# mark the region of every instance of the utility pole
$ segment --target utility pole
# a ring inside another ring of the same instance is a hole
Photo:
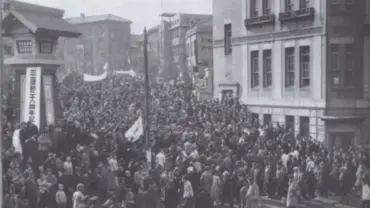
[[[1,2],[0,0],[0,31],[1,29],[0,38],[0,108],[1,106],[0,113],[0,146],[2,149],[3,145],[3,141],[4,131],[3,126],[4,128],[3,113],[3,108],[4,102],[3,98],[4,94],[4,77],[3,79],[4,71],[4,52],[3,33],[4,33],[3,26],[3,15],[4,3],[8,3],[7,2],[6,0],[2,0]],[[3,207],[4,198],[3,187],[3,162],[2,157],[3,159],[3,153],[1,149],[0,151],[0,157],[1,161],[0,170],[1,177],[0,182],[0,207]]]
[[[148,62],[148,51],[147,47],[148,43],[147,32],[146,28],[144,28],[144,43],[143,47],[144,57],[144,69],[145,89],[145,119],[144,117],[145,127],[144,131],[145,133],[145,138],[146,148],[147,152],[150,152],[151,158],[151,165],[153,168],[154,164],[154,160],[151,145],[150,126],[150,96],[151,96],[150,92],[149,81]]]

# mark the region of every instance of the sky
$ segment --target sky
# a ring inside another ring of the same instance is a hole
[[[72,17],[79,16],[82,12],[86,16],[102,14],[106,14],[108,13],[117,15],[130,20],[133,22],[131,29],[133,34],[138,34],[142,33],[144,27],[150,28],[159,24],[160,18],[159,14],[163,12],[180,12],[187,13],[212,14],[212,0],[20,0],[29,3],[39,4],[45,6],[53,7],[65,10],[65,17]]]

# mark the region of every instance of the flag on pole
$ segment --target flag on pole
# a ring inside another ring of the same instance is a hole
[[[135,142],[143,135],[144,131],[143,127],[142,118],[140,115],[139,117],[133,125],[126,131],[125,136],[127,138],[132,142]]]

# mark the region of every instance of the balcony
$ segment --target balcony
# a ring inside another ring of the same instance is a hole
[[[282,12],[279,14],[279,18],[280,22],[294,21],[295,20],[302,19],[313,18],[314,16],[314,8],[312,7],[307,8],[298,10],[297,10]]]
[[[258,16],[245,19],[244,24],[245,22],[245,27],[248,28],[265,24],[274,24],[275,22],[275,16],[274,14],[270,14],[268,15]]]

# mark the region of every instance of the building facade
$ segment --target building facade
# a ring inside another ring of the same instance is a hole
[[[212,29],[212,19],[209,20],[202,22],[196,24],[188,30],[185,36],[185,52],[188,71],[189,75],[193,78],[196,83],[198,83],[198,90],[201,95],[199,95],[201,99],[206,98],[212,98],[212,76],[209,74],[212,73],[213,65],[213,52]]]
[[[200,74],[204,76],[206,68],[212,68],[213,64],[213,52],[212,29],[212,21],[210,18],[209,20],[195,25],[186,32],[185,39],[185,52],[188,70],[189,74],[193,74],[194,70]]]
[[[72,40],[68,39],[64,40],[64,55],[67,62],[67,67],[73,70],[95,75],[102,74],[105,63],[108,63],[108,68],[111,70],[118,70],[124,67],[127,61],[128,51],[131,45],[130,39],[131,35],[131,21],[111,14],[94,16],[86,16],[82,13],[81,16],[67,19],[68,22],[75,25],[84,34],[77,40]]]
[[[188,68],[186,59],[185,48],[185,36],[187,32],[195,23],[200,22],[206,21],[212,17],[212,15],[197,14],[175,13],[166,13],[161,16],[167,18],[169,23],[169,28],[171,35],[171,50],[173,62],[173,67],[176,72],[175,74],[179,74],[181,73],[186,76],[188,75]]]
[[[368,64],[365,60],[370,57],[366,46],[370,46],[363,26],[366,22],[366,14],[370,12],[368,1],[353,1],[339,0],[335,1],[321,0],[304,0],[300,1],[286,0],[231,0],[226,2],[221,0],[215,0],[213,6],[213,21],[215,98],[227,93],[231,93],[239,97],[262,123],[278,122],[295,131],[296,135],[309,136],[332,147],[336,146],[347,148],[351,145],[359,145],[364,143],[368,140],[370,123],[369,108],[370,89],[368,85],[370,78],[368,70]]]

